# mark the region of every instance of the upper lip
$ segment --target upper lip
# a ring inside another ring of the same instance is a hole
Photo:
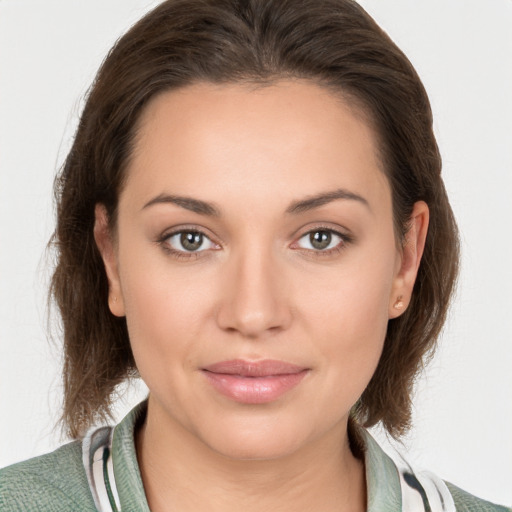
[[[218,362],[203,368],[203,370],[213,373],[232,375],[238,375],[244,377],[265,377],[281,375],[287,375],[299,373],[307,369],[307,368],[283,361],[272,360],[249,361],[238,359],[230,360]]]

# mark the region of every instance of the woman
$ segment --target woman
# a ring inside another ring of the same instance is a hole
[[[79,440],[47,456],[5,469],[2,475],[2,505],[6,508],[161,510],[291,509],[296,510],[447,510],[501,510],[433,477],[395,466],[362,427],[381,423],[396,438],[409,426],[412,384],[443,323],[457,272],[457,231],[443,185],[428,99],[409,61],[356,4],[337,0],[318,2],[167,1],[137,24],[116,45],[99,72],[89,96],[73,146],[58,182],[58,224],[55,237],[60,257],[51,288],[62,314],[65,336],[65,422],[71,435]],[[111,394],[119,382],[140,373],[151,393],[116,429],[89,430],[95,421],[108,415]]]

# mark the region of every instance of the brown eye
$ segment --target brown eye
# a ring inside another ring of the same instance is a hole
[[[344,245],[345,241],[344,237],[332,230],[324,229],[316,229],[318,230],[313,230],[303,235],[297,242],[297,246],[301,248],[317,252],[327,252],[331,249]]]
[[[173,234],[167,238],[166,243],[175,251],[186,253],[197,252],[213,249],[217,247],[206,235],[198,231],[181,231]]]
[[[323,250],[329,247],[332,239],[332,235],[331,232],[325,231],[316,231],[309,234],[310,243],[312,247],[318,250]]]
[[[196,251],[201,248],[201,246],[203,243],[203,234],[196,232],[184,232],[180,234],[180,242],[183,248],[188,251]]]

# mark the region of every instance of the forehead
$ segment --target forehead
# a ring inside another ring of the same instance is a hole
[[[276,197],[305,195],[342,187],[362,195],[378,195],[389,188],[378,155],[376,140],[372,128],[359,108],[348,99],[334,94],[324,87],[305,81],[291,81],[256,87],[245,84],[218,85],[202,83],[163,93],[152,100],[143,112],[138,124],[134,150],[128,169],[127,184],[136,183],[133,188],[140,197],[164,192],[189,195],[193,191],[209,200],[230,193],[257,198],[259,193],[268,198],[273,189],[279,190]]]

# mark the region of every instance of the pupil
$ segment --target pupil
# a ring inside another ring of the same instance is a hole
[[[314,248],[319,250],[327,248],[330,245],[332,237],[331,233],[327,231],[318,231],[310,234],[310,240],[311,244]]]
[[[186,250],[191,251],[195,251],[201,247],[203,240],[203,236],[201,233],[193,232],[186,232],[181,234],[180,239],[181,244]]]

